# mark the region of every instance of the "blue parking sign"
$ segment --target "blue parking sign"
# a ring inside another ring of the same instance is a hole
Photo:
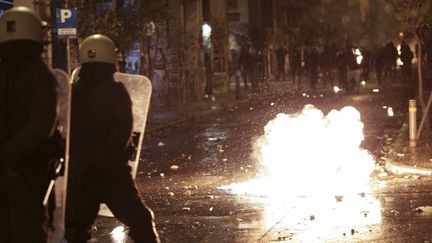
[[[76,38],[77,34],[77,9],[75,8],[66,8],[62,9],[58,8],[56,10],[56,24],[58,39],[65,39]]]

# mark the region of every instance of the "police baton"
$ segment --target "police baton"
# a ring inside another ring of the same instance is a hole
[[[55,181],[57,177],[61,175],[64,163],[64,159],[63,158],[61,159],[56,161],[54,165],[55,169],[50,182],[47,190],[44,197],[43,204],[45,207],[48,205],[48,201],[51,193],[54,187]]]

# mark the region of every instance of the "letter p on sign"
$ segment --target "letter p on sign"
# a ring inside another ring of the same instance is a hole
[[[60,12],[60,17],[61,23],[65,23],[67,19],[71,18],[72,16],[72,11],[68,9],[61,9]]]

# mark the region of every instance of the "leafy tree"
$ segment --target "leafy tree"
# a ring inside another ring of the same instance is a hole
[[[387,41],[395,35],[395,26],[392,20],[392,10],[388,3],[378,0],[308,0],[304,1],[286,0],[279,0],[278,16],[285,14],[287,19],[286,24],[281,26],[285,31],[289,37],[291,44],[297,46],[299,45],[310,44],[321,46],[343,46],[348,42],[354,43],[358,45],[373,51],[378,49]]]
[[[111,6],[110,2],[102,0],[72,0],[69,5],[78,7],[78,19],[79,23],[78,30],[78,36],[83,37],[96,33],[101,33],[106,35],[113,39],[122,51],[128,50],[138,41],[144,39],[147,35],[148,25],[151,21],[158,22],[163,21],[167,18],[166,1],[142,0],[116,0],[116,6]]]
[[[401,30],[412,33],[415,37],[419,43],[418,48],[418,69],[419,94],[419,98],[420,104],[424,114],[426,109],[423,94],[422,55],[423,42],[420,34],[422,29],[431,25],[432,25],[432,2],[429,0],[386,0],[393,8],[396,14],[396,18],[401,27]]]

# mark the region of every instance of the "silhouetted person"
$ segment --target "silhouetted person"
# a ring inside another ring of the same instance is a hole
[[[383,49],[379,51],[375,58],[375,67],[377,82],[379,85],[383,85],[383,74],[385,63],[384,53],[384,49]]]
[[[319,53],[316,47],[311,47],[311,48],[307,50],[305,58],[306,66],[310,76],[310,85],[312,89],[316,89],[317,88],[319,63]]]
[[[251,68],[252,78],[251,82],[253,91],[257,91],[259,87],[259,83],[261,76],[261,71],[262,61],[261,59],[263,58],[259,51],[255,50],[257,49],[252,49],[251,52]]]
[[[352,60],[352,54],[350,49],[348,48],[344,48],[338,52],[336,59],[336,63],[339,73],[339,88],[340,88],[348,89],[347,78],[348,80],[347,73],[350,64]]]
[[[211,96],[213,93],[213,81],[212,83],[213,77],[213,73],[211,59],[210,53],[206,52],[204,56],[204,62],[206,79],[205,94],[209,96]]]
[[[335,65],[336,54],[333,48],[329,46],[326,46],[324,50],[320,55],[320,67],[321,71],[323,74],[323,85],[325,89],[327,85],[329,82],[331,87],[334,85],[333,82],[332,71]]]
[[[276,75],[277,76],[276,79],[277,81],[281,81],[285,80],[285,59],[287,52],[285,48],[281,46],[277,48],[275,52],[276,52],[276,62],[277,66]]]
[[[235,85],[235,95],[236,99],[240,99],[240,78],[239,61],[239,51],[235,49],[231,49],[230,51],[231,53],[229,66],[230,68],[230,80],[233,79],[234,79]]]
[[[369,76],[372,63],[372,59],[371,54],[368,50],[363,50],[362,55],[363,55],[363,59],[361,65],[362,70],[362,74],[363,80],[368,81],[369,81]]]
[[[301,78],[302,64],[302,60],[301,53],[300,49],[292,47],[290,50],[289,55],[290,66],[291,74],[294,86],[296,83],[299,85],[301,85]]]
[[[349,66],[347,75],[349,84],[347,90],[355,93],[359,93],[360,84],[361,80],[361,66],[362,60],[363,59],[359,58],[361,54],[356,52],[357,48],[358,47],[352,46],[351,49],[351,54],[349,60]]]
[[[403,63],[402,68],[401,66],[402,71],[403,79],[405,82],[409,82],[411,80],[412,72],[412,60],[414,56],[414,55],[409,46],[403,41],[402,40],[401,46],[401,50],[400,58]]]
[[[395,47],[393,42],[390,42],[385,45],[384,50],[384,54],[383,58],[384,64],[384,79],[388,76],[392,78],[396,78],[396,63],[398,56],[397,48]]]
[[[241,50],[239,58],[239,63],[241,71],[242,78],[244,83],[245,90],[249,89],[248,88],[248,83],[251,83],[253,78],[252,69],[252,57],[249,51],[249,48],[245,47],[244,46]]]
[[[43,51],[44,35],[41,22],[31,10],[25,7],[15,7],[6,12],[0,19],[0,161],[0,212],[1,216],[0,225],[0,242],[9,243],[45,243],[47,239],[46,210],[43,206],[43,200],[51,176],[49,169],[51,167],[53,135],[56,127],[57,113],[57,81],[41,57]]]
[[[128,160],[132,154],[131,141],[133,122],[131,103],[129,95],[123,84],[114,80],[113,75],[116,70],[116,60],[115,45],[108,37],[101,35],[92,35],[83,41],[80,48],[80,58],[81,68],[78,81],[73,88],[71,120],[71,143],[65,225],[66,229],[65,236],[69,243],[85,243],[90,237],[90,228],[98,214],[100,203],[106,203],[117,219],[129,227],[129,234],[135,243],[159,242],[153,219],[153,212],[143,203],[130,173],[131,169],[128,164]]]

